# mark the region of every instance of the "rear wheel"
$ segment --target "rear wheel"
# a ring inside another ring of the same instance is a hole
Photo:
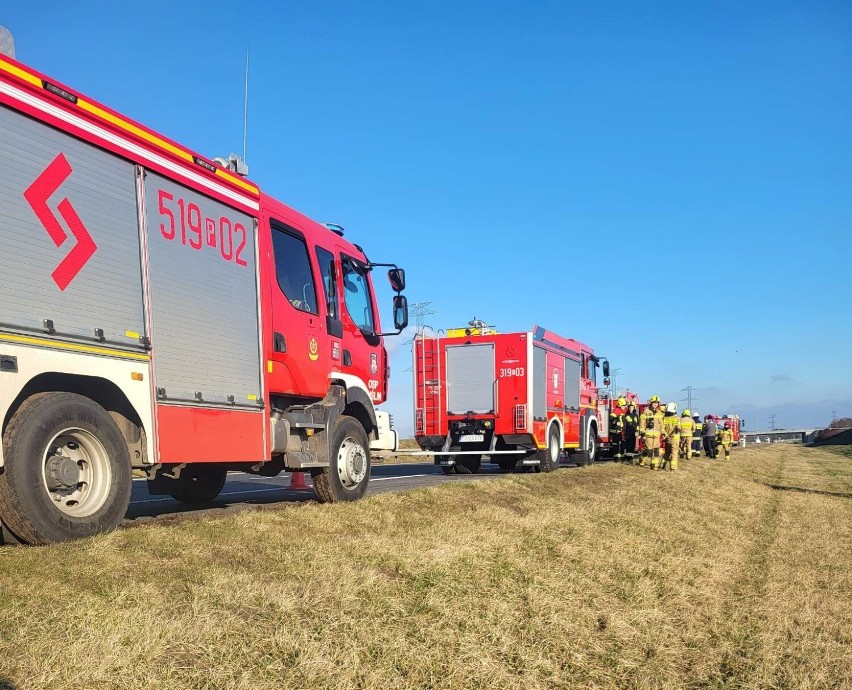
[[[189,504],[203,504],[212,502],[220,493],[225,484],[227,472],[225,467],[215,464],[188,464],[182,470],[179,478],[170,482],[169,493],[175,500]]]
[[[118,526],[126,513],[131,494],[131,465],[126,442],[118,427],[104,408],[88,398],[74,393],[58,392],[37,394],[26,400],[12,417],[4,435],[5,466],[0,477],[0,517],[11,536],[29,544],[43,544],[68,540],[110,531]]]
[[[329,459],[329,467],[313,469],[311,473],[316,494],[322,502],[354,501],[365,495],[369,481],[371,466],[368,437],[361,423],[353,417],[342,415],[337,421],[332,431],[331,455]]]
[[[540,467],[542,472],[550,472],[554,471],[559,467],[562,451],[562,445],[558,425],[552,424],[549,431],[547,448],[542,453]]]

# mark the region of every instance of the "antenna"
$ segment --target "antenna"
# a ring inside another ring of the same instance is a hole
[[[242,160],[246,162],[247,140],[247,121],[248,99],[249,62],[249,44],[247,43],[246,47],[245,70],[245,81],[244,104],[243,140]]]

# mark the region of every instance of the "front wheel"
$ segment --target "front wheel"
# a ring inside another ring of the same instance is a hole
[[[590,426],[586,442],[586,448],[576,454],[577,465],[590,465],[594,463],[596,459],[597,443],[597,432],[595,426]]]
[[[0,517],[8,530],[21,541],[32,544],[43,544],[64,541],[110,531],[118,527],[128,508],[131,491],[131,464],[127,445],[120,430],[105,409],[90,399],[74,393],[58,392],[36,394],[25,401],[12,417],[4,435],[5,466],[0,477]]]
[[[331,432],[331,453],[328,467],[311,470],[315,491],[321,502],[353,501],[361,498],[365,494],[369,481],[371,466],[368,437],[361,423],[353,417],[342,415],[338,419]]]

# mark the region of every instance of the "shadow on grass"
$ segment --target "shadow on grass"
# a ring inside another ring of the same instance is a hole
[[[17,686],[13,684],[9,681],[3,678],[0,678],[0,690],[17,690]]]
[[[810,489],[801,487],[766,484],[769,488],[780,491],[788,491],[802,493],[814,494],[830,496],[842,498],[852,499],[852,493],[847,493],[831,492],[822,490]]]

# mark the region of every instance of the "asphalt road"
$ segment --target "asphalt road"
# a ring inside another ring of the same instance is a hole
[[[290,475],[286,473],[274,478],[262,477],[241,473],[230,473],[222,493],[213,503],[201,507],[187,506],[167,496],[153,496],[148,493],[146,479],[134,479],[130,508],[124,521],[125,525],[138,524],[170,516],[178,516],[195,513],[248,510],[254,506],[284,503],[295,503],[316,500],[311,484],[310,476],[306,475],[308,490],[293,490],[289,489]],[[449,482],[486,480],[502,476],[495,464],[484,463],[478,475],[444,475],[440,468],[430,463],[373,465],[367,495],[418,488]]]

